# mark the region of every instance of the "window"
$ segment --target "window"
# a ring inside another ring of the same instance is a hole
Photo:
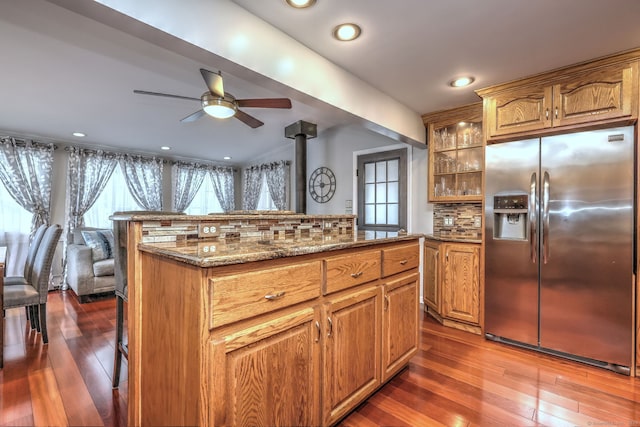
[[[117,165],[103,190],[92,207],[84,214],[84,220],[85,226],[101,228],[112,228],[112,222],[109,218],[114,212],[121,211],[140,210],[142,209],[135,200],[129,191],[123,174],[119,165]]]
[[[261,187],[259,199],[257,205],[257,210],[278,210],[278,209],[270,194],[267,182],[266,174],[263,174],[261,183]]]
[[[204,215],[210,213],[223,213],[223,210],[215,193],[210,176],[207,174],[193,200],[185,210],[185,213],[191,215]]]
[[[366,230],[395,231],[406,229],[407,183],[406,171],[407,165],[407,151],[403,149],[358,156],[357,161],[358,174],[359,228]]]

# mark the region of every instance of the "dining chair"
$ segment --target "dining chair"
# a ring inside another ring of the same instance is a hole
[[[127,231],[128,221],[124,220],[113,220],[114,250],[114,274],[116,283],[115,287],[116,303],[116,333],[115,352],[112,385],[114,389],[119,387],[120,376],[122,361],[122,356],[128,360],[128,347],[124,340],[124,302],[128,302],[128,291],[127,276],[128,272],[127,259]],[[124,211],[120,212],[115,212],[113,216],[122,215],[129,215],[140,214],[161,216],[170,215],[178,215],[183,213],[178,212],[162,211]]]
[[[31,273],[26,283],[3,286],[4,305],[4,309],[20,307],[33,307],[31,320],[36,324],[36,328],[42,335],[43,343],[48,343],[48,339],[46,319],[46,306],[48,294],[49,280],[54,254],[60,237],[62,232],[60,225],[56,224],[48,227],[43,235],[42,240],[36,252]]]
[[[39,226],[30,242],[28,251],[22,276],[9,276],[4,278],[4,286],[19,285],[23,285],[27,284],[29,276],[31,275],[36,254],[46,230],[48,226],[45,223]],[[31,329],[35,329],[37,325],[37,319],[34,319],[34,311],[33,306],[25,307],[27,319],[30,323]]]

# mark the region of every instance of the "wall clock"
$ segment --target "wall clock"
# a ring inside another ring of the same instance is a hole
[[[321,203],[326,203],[333,197],[336,187],[336,179],[334,174],[328,167],[319,167],[313,171],[309,180],[309,191],[314,201]]]

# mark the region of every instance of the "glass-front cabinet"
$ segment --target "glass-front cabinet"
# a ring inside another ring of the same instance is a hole
[[[428,197],[430,202],[481,201],[483,189],[483,143],[482,120],[482,103],[477,103],[455,109],[423,115],[423,119],[428,129],[429,147]]]

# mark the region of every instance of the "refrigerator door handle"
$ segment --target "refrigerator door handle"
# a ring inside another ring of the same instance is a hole
[[[537,257],[538,249],[537,244],[538,240],[537,235],[537,215],[536,213],[538,208],[537,197],[537,177],[535,171],[531,176],[528,212],[529,228],[530,252],[531,261],[535,264],[537,261]]]
[[[543,253],[542,255],[544,264],[547,264],[550,256],[549,249],[549,201],[550,179],[548,171],[544,171],[542,188],[543,192],[542,199],[543,206],[542,231],[542,245]]]

